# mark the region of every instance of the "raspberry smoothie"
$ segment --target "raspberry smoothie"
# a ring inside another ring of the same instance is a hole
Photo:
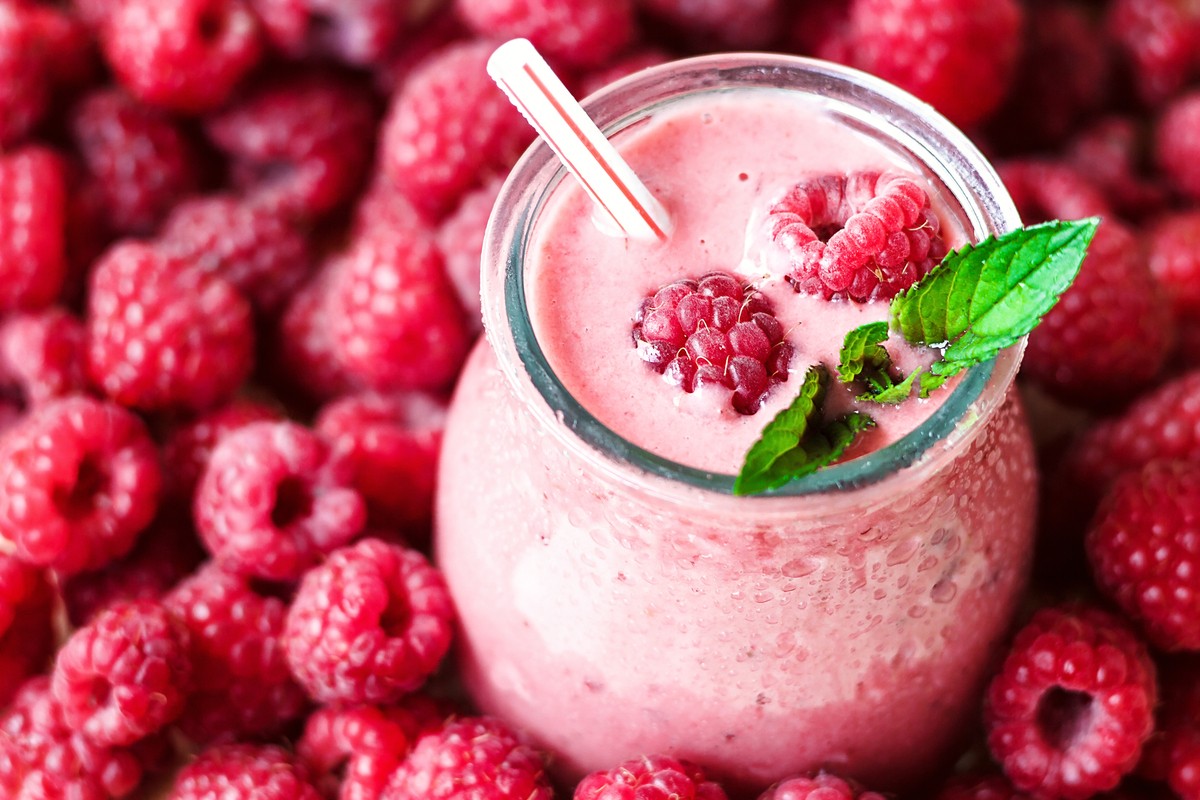
[[[478,705],[519,725],[554,753],[565,777],[605,768],[642,753],[667,752],[697,761],[748,792],[794,772],[831,766],[886,790],[913,786],[954,755],[1025,578],[1032,530],[1035,470],[1021,409],[1007,394],[1020,353],[1008,352],[927,400],[911,399],[898,407],[862,406],[879,424],[841,463],[769,497],[733,498],[730,477],[767,422],[793,399],[810,364],[835,366],[843,335],[858,324],[886,318],[886,302],[856,302],[846,294],[886,296],[895,287],[871,288],[869,278],[825,287],[794,257],[806,245],[771,218],[805,181],[832,176],[836,191],[885,193],[909,180],[931,200],[919,223],[942,241],[912,249],[917,274],[946,247],[1015,226],[1015,214],[979,153],[908,97],[855,73],[799,60],[763,56],[703,59],[664,67],[600,98],[589,110],[604,124],[617,123],[616,145],[672,215],[676,228],[666,244],[613,239],[595,226],[587,199],[536,147],[502,195],[484,259],[484,306],[489,340],[474,353],[458,388],[445,434],[437,524],[437,552],[460,613],[463,676]],[[711,363],[692,347],[674,347],[670,324],[652,321],[665,293],[732,298],[738,319],[704,318],[709,333],[746,359],[728,381],[700,375]],[[857,405],[849,388],[833,386],[828,406],[837,413]],[[925,356],[891,344],[906,370]],[[829,219],[817,219],[833,248]]]

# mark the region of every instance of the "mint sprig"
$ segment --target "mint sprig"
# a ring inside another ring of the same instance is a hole
[[[929,392],[941,385],[945,379],[931,374],[926,370],[918,370],[903,378],[897,378],[891,357],[883,344],[889,336],[888,322],[874,322],[855,328],[846,335],[841,353],[838,370],[839,380],[843,383],[861,382],[867,390],[857,399],[884,404],[897,404],[910,397],[914,386],[919,386],[920,397],[927,397]]]
[[[874,420],[866,414],[855,412],[832,422],[822,420],[826,389],[829,378],[827,370],[819,364],[808,369],[797,398],[769,423],[747,453],[743,466],[734,482],[734,495],[759,494],[782,486],[838,460],[860,432],[874,426]]]

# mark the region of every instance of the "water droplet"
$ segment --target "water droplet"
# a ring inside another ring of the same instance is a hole
[[[914,557],[920,546],[920,541],[915,536],[900,543],[887,555],[887,566],[896,566],[906,563]]]
[[[911,606],[907,612],[909,617],[916,619],[922,618],[927,612],[927,607],[921,604]]]
[[[811,558],[798,558],[790,561],[784,564],[781,569],[782,574],[786,577],[793,578],[803,577],[811,574],[815,572],[820,568],[821,564],[819,559]]]
[[[760,604],[769,602],[773,598],[773,593],[769,591],[759,591],[754,594],[753,597],[754,602]]]
[[[957,585],[953,580],[946,578],[942,578],[932,587],[930,595],[932,600],[937,603],[948,603],[953,600],[957,593]]]

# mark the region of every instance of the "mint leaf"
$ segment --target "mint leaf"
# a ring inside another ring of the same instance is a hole
[[[857,399],[884,404],[898,404],[910,397],[915,386],[919,387],[920,397],[927,397],[929,392],[941,386],[946,379],[930,374],[928,370],[918,370],[898,381],[893,372],[893,365],[889,353],[881,344],[889,335],[887,322],[867,323],[852,330],[846,335],[841,352],[838,371],[840,381],[848,384],[860,379],[868,390]]]
[[[821,423],[828,372],[823,366],[818,365],[810,368],[806,374],[799,394],[789,407],[780,412],[764,429],[761,436],[747,453],[741,470],[735,480],[734,491],[736,495],[759,494],[782,486],[796,479],[812,473],[840,458],[859,433],[876,424],[869,416],[856,412],[833,422]]]
[[[952,252],[918,284],[893,299],[890,308],[893,327],[909,342],[941,348],[943,357],[930,368],[931,375],[944,379],[989,359],[1030,332],[1070,286],[1076,276],[1099,223],[1098,217],[1079,221],[1056,221],[1021,229]],[[922,380],[922,393],[936,387]]]

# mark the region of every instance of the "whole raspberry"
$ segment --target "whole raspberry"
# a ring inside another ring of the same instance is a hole
[[[1034,224],[1051,219],[1075,219],[1093,216],[1111,216],[1111,211],[1104,193],[1084,172],[1065,163],[1044,159],[1023,158],[1001,162],[996,168],[1026,224]]]
[[[186,201],[175,207],[161,230],[157,242],[158,248],[173,258],[178,258],[205,272],[218,275],[239,290],[261,313],[269,315],[277,311],[304,281],[310,271],[311,259],[305,235],[281,213],[265,204],[247,202],[228,195]]]
[[[495,46],[488,41],[452,45],[430,56],[421,66],[414,70],[395,95],[381,133],[381,164],[385,172],[414,204],[430,215],[442,216],[454,208],[465,193],[486,181],[489,176],[506,172],[532,138],[528,124],[488,76],[485,65]]]
[[[361,383],[352,376],[334,348],[328,300],[336,262],[324,266],[292,297],[280,318],[274,344],[279,355],[274,364],[279,374],[275,377],[284,385],[280,393],[295,394],[297,390],[305,396],[319,401],[331,399],[361,388]]]
[[[667,63],[671,58],[666,52],[656,49],[646,48],[636,50],[586,74],[581,79],[579,85],[579,97],[586,97],[604,88],[610,84],[646,69]],[[464,207],[468,200],[464,200]]]
[[[232,744],[214,747],[204,751],[179,774],[166,800],[321,800],[320,795],[309,782],[305,770],[297,765],[292,755],[280,747],[267,745]]]
[[[1124,218],[1135,221],[1155,219],[1168,206],[1168,191],[1158,176],[1151,176],[1148,169],[1149,155],[1148,133],[1140,120],[1125,116],[1110,116],[1101,119],[1078,133],[1068,145],[1065,155],[1066,163],[1087,177],[1090,182],[1103,191],[1107,203]]]
[[[1040,799],[1059,798],[1080,800],[1117,786],[1122,776],[1134,768],[1153,725],[1152,713],[1157,699],[1154,667],[1144,646],[1118,619],[1098,610],[1082,607],[1044,608],[1018,633],[1002,667],[990,685],[986,696],[985,715],[989,748],[1015,787]]]
[[[937,794],[934,800],[1029,800],[1028,796],[1016,789],[1003,774],[989,773],[982,775],[968,775],[951,778]]]
[[[283,418],[281,412],[273,406],[258,401],[237,399],[227,405],[201,415],[169,431],[163,444],[162,455],[168,494],[174,498],[189,503],[218,443],[230,433],[257,422],[276,422]]]
[[[329,314],[335,355],[356,380],[380,391],[445,388],[455,377],[466,355],[469,342],[462,311],[445,274],[431,233],[418,224],[388,230],[377,228],[355,238],[349,250],[333,268],[330,287]]]
[[[27,407],[37,408],[51,400],[86,390],[85,357],[86,334],[82,322],[62,308],[55,307],[37,312],[14,314],[0,323],[0,382],[15,388]]]
[[[303,691],[290,676],[281,643],[287,606],[285,600],[261,592],[247,578],[238,576],[210,562],[171,591],[163,602],[189,629],[193,670],[193,689],[178,726],[193,741],[199,743],[243,737],[273,736],[302,714],[307,704]]]
[[[556,62],[572,67],[594,67],[607,63],[628,44],[634,34],[634,15],[631,0],[456,0],[455,7],[458,14],[478,36],[496,39],[527,38],[545,55]]]
[[[154,519],[162,479],[155,448],[139,418],[117,406],[82,397],[52,401],[30,415],[16,428],[7,433],[0,447],[0,534],[15,545],[17,556],[32,563],[49,566],[65,574],[102,567],[130,550],[138,534]]]
[[[324,564],[307,573],[288,612],[284,643],[291,671],[312,697],[320,702],[390,702],[419,687],[439,664],[450,646],[454,608],[441,574],[420,553],[374,539],[366,539],[353,546],[332,553]]]
[[[335,453],[311,431],[290,422],[259,422],[234,430],[218,442],[195,494],[194,515],[203,543],[218,561],[230,569],[243,574],[278,581],[295,580],[320,560],[321,556],[351,541],[363,528],[366,512],[363,499],[352,487],[352,470],[346,459]]]
[[[402,38],[376,67],[374,81],[377,91],[389,97],[406,81],[411,72],[425,62],[429,57],[450,45],[470,37],[470,33],[454,11],[452,4],[448,3],[428,15],[419,23],[409,28]]]
[[[445,417],[445,402],[427,395],[388,395],[365,393],[341,398],[322,409],[315,423],[316,431],[350,462],[354,471],[354,486],[367,502],[369,526],[412,533],[424,531],[432,518],[435,479]]]
[[[62,7],[32,3],[25,0],[18,0],[25,3],[20,12],[28,24],[32,26],[41,42],[41,49],[44,56],[44,68],[55,89],[79,90],[96,82],[99,70],[99,63],[92,32],[86,22],[81,18],[78,10],[79,0],[74,3],[64,3]]]
[[[477,335],[482,329],[482,317],[480,291],[481,263],[486,227],[503,183],[503,179],[497,178],[465,196],[456,211],[442,222],[436,233],[436,241],[444,263],[446,273],[466,314],[470,332]]]
[[[1145,103],[1156,106],[1178,92],[1200,68],[1200,7],[1192,0],[1113,0],[1106,12],[1106,25],[1108,34],[1127,65],[1138,93]]]
[[[119,234],[150,234],[173,205],[197,189],[199,181],[195,165],[198,159],[196,149],[176,124],[159,110],[141,104],[115,88],[96,92],[83,99],[72,112],[70,123],[73,139],[94,189],[99,195],[109,228]]]
[[[517,736],[500,721],[490,718],[464,718],[447,723],[441,731],[421,736],[409,756],[394,773],[380,800],[551,800],[553,795],[541,755],[534,749],[521,743]]]
[[[574,800],[624,800],[628,798],[656,797],[684,800],[726,800],[727,795],[720,785],[709,780],[702,767],[665,755],[653,755],[627,761],[608,771],[595,772],[584,778],[575,789]],[[807,796],[773,795],[768,791],[760,800],[775,798],[779,800],[803,800]],[[854,800],[854,795],[847,794],[844,800]]]
[[[797,291],[833,299],[848,298],[857,302],[885,300],[912,286],[937,265],[946,252],[937,215],[931,210],[928,194],[915,180],[897,173],[860,172],[849,175],[830,175],[803,181],[769,209],[766,223],[770,239],[782,248],[787,257],[788,279]]]
[[[217,107],[228,99],[238,82],[258,61],[261,51],[257,20],[242,0],[119,0],[112,4],[101,29],[101,45],[106,59],[119,81],[140,101],[185,113],[200,113]]]
[[[66,270],[65,251],[66,186],[63,166],[59,157],[50,150],[39,147],[28,147],[0,155],[0,299],[0,311],[31,310],[51,305],[62,289]]]
[[[883,795],[875,792],[865,791],[856,785],[832,774],[822,772],[812,776],[797,776],[778,782],[760,795],[759,800],[883,800]]]
[[[413,12],[410,0],[250,0],[272,45],[291,58],[299,58],[328,56],[354,65],[369,66],[378,63],[399,39]]]
[[[227,282],[142,243],[126,242],[111,248],[91,273],[87,312],[89,373],[93,382],[118,404],[145,410],[182,409],[204,411],[229,399],[250,372],[253,362],[254,331],[249,303]]]
[[[9,555],[0,554],[0,708],[7,706],[18,688],[30,677],[44,670],[54,649],[53,615],[54,611],[54,595],[44,572]]]
[[[667,284],[643,300],[633,319],[633,342],[642,360],[670,383],[689,393],[703,383],[732,390],[731,405],[739,414],[756,414],[765,395],[776,385],[786,381],[793,350],[767,299],[728,273],[712,272],[696,280],[686,279]]]
[[[768,49],[774,42],[781,27],[783,10],[788,4],[779,0],[638,0],[640,6],[661,24],[662,33],[681,37],[686,45],[703,50],[722,49]]]
[[[1022,6],[1014,0],[852,0],[847,35],[847,49],[853,65],[896,84],[932,105],[960,127],[968,127],[987,118],[1002,102],[1013,79],[1020,49],[1023,21]]]
[[[100,745],[130,745],[162,729],[182,713],[190,683],[191,669],[186,628],[156,601],[142,600],[115,604],[70,637],[57,656],[51,685],[67,725]]]
[[[143,779],[143,765],[132,751],[98,745],[82,735],[73,732],[63,721],[61,708],[53,698],[49,676],[32,679],[21,687],[12,703],[0,716],[0,789],[5,797],[17,800],[112,800],[129,797]]]
[[[306,217],[324,214],[349,198],[356,191],[370,164],[375,126],[375,110],[371,97],[355,84],[327,74],[303,72],[258,84],[237,101],[206,121],[206,131],[217,147],[233,159],[233,182],[254,200],[290,214]]]
[[[1171,103],[1157,123],[1155,134],[1155,160],[1164,179],[1181,194],[1193,201],[1200,201],[1200,90],[1182,96]]]
[[[1150,268],[1169,298],[1178,319],[1200,319],[1200,210],[1165,215],[1151,230],[1148,240]]]
[[[51,86],[46,49],[47,42],[21,1],[7,0],[0,4],[0,146],[9,147],[24,138],[42,118],[50,104]]]

